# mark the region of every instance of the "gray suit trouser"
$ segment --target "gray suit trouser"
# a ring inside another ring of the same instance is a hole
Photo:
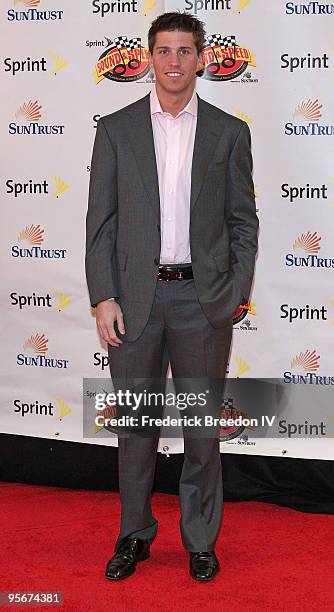
[[[126,376],[165,379],[170,361],[173,378],[215,377],[224,380],[228,361],[232,335],[232,321],[222,328],[216,329],[208,321],[199,303],[193,279],[178,281],[157,281],[155,296],[147,324],[138,339],[134,341],[126,341],[126,336],[116,332],[123,342],[118,348],[108,344],[111,373],[112,377],[122,378]],[[213,551],[220,528],[223,508],[223,495],[221,462],[218,435],[206,438],[188,436],[184,428],[184,462],[179,484],[180,509],[181,513],[180,526],[183,545],[190,551]],[[150,498],[154,480],[159,434],[147,437],[131,431],[127,437],[119,437],[119,483],[121,499],[121,521],[120,532],[115,547],[117,552],[125,537],[137,537],[152,542],[157,535],[158,521],[153,517]]]

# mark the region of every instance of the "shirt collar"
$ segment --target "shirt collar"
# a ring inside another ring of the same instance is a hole
[[[185,107],[178,114],[175,118],[179,117],[183,113],[188,113],[196,117],[198,108],[198,101],[196,92],[195,87],[191,98]],[[165,114],[170,114],[166,113],[162,110],[158,96],[157,97],[156,87],[154,86],[150,94],[150,111],[151,115],[158,113]]]

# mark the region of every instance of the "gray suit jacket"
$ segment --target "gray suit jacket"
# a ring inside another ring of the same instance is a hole
[[[88,209],[86,223],[86,276],[92,306],[112,296],[117,296],[122,309],[128,340],[135,340],[140,334],[148,319],[154,296],[160,258],[160,208],[158,179],[148,93],[144,98],[98,120],[91,167]],[[198,112],[191,178],[190,243],[194,281],[200,303],[210,323],[217,328],[224,326],[232,317],[237,307],[248,300],[251,288],[257,247],[258,220],[255,207],[250,134],[248,124],[204,101],[198,95]]]

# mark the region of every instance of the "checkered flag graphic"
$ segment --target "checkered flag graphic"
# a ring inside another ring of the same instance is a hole
[[[127,47],[128,42],[128,38],[125,36],[119,36],[121,37],[116,37],[114,40],[115,46],[120,50],[125,47]]]
[[[221,35],[219,34],[212,34],[207,37],[207,41],[210,46],[213,47],[214,47],[221,44]]]
[[[140,48],[141,46],[141,37],[134,37],[127,42],[127,49],[132,50],[133,50],[136,48]]]
[[[222,48],[226,48],[233,47],[236,45],[236,37],[234,36],[227,36],[222,39],[221,38],[220,44]]]
[[[232,410],[233,408],[233,399],[231,398],[224,398],[222,402],[222,407],[223,409],[227,409]]]
[[[233,35],[222,38],[220,34],[212,34],[207,37],[207,41],[210,46],[214,47],[218,45],[222,48],[227,48],[234,47],[236,44],[236,37]]]

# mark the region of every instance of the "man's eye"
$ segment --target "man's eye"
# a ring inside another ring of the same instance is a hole
[[[164,54],[163,55],[167,54],[168,51],[166,49],[162,49],[161,51],[160,49],[160,54]]]
[[[187,55],[189,54],[189,50],[187,49],[181,49],[180,52],[181,55]]]

